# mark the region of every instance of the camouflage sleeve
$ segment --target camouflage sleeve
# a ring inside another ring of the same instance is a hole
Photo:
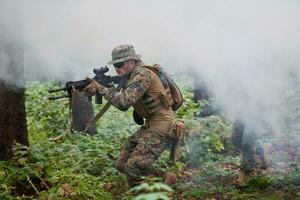
[[[141,70],[137,72],[136,72],[128,82],[126,87],[125,88],[118,91],[114,88],[108,88],[104,91],[103,92],[105,99],[121,110],[126,111],[130,106],[134,105],[137,100],[145,93],[149,86],[151,81],[151,72],[147,70]]]

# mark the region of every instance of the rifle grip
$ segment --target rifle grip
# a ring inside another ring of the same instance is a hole
[[[96,93],[95,96],[95,103],[98,104],[102,104],[102,95],[101,95],[98,93]]]

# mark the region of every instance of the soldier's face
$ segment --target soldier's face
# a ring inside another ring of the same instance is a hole
[[[125,62],[115,64],[114,67],[116,72],[119,76],[123,76],[126,75],[131,72],[132,69],[134,65],[134,63],[129,61],[125,61]]]

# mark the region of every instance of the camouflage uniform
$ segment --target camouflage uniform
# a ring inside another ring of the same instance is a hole
[[[119,158],[116,163],[116,167],[121,173],[125,173],[129,184],[131,187],[137,185],[141,180],[141,176],[152,175],[162,177],[163,173],[153,167],[154,162],[158,159],[161,154],[169,145],[169,139],[166,135],[161,133],[158,129],[145,128],[147,129],[141,129],[131,136],[123,147],[120,154]]]
[[[116,163],[116,167],[120,172],[125,174],[131,187],[140,183],[142,176],[152,175],[157,176],[161,176],[164,174],[153,167],[154,162],[158,159],[162,152],[169,146],[170,140],[168,133],[175,118],[172,108],[162,108],[148,116],[141,116],[146,118],[146,125],[144,126],[138,131],[131,136],[123,147],[120,154],[119,158]],[[135,106],[141,99],[145,99],[150,92],[158,89],[157,85],[162,84],[158,77],[150,70],[142,66],[143,64],[138,58],[134,51],[130,53],[136,61],[136,64],[131,72],[127,76],[127,84],[120,91],[114,88],[103,88],[99,91],[105,98],[108,101],[113,105],[123,111],[127,110],[129,107],[133,106],[136,110]],[[128,51],[133,49],[133,47],[129,45],[122,45],[115,48],[112,53],[113,61],[118,62],[128,59]]]
[[[266,167],[265,159],[264,154],[264,150],[258,136],[262,134],[262,130],[258,131],[258,130],[254,128],[255,126],[246,125],[242,122],[238,120],[237,119],[234,123],[233,128],[233,133],[231,138],[233,143],[235,147],[238,152],[241,152],[242,158],[240,167],[244,172],[249,173],[253,171],[257,168],[257,163],[255,157],[258,156],[260,160],[261,167]]]

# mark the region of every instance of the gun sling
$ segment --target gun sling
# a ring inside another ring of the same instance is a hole
[[[84,132],[86,132],[88,128],[99,120],[108,109],[111,105],[110,101],[109,103],[108,101],[104,106],[99,112],[96,116],[89,121],[88,122],[85,129],[84,128]]]

